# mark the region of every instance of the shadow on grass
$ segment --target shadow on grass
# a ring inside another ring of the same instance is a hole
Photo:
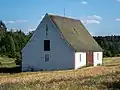
[[[117,81],[113,82],[105,82],[101,83],[106,86],[107,86],[108,89],[120,90],[120,81]]]
[[[8,68],[4,67],[0,68],[0,73],[12,73],[10,74],[15,73],[20,73],[21,71],[21,66],[17,66],[15,67]]]
[[[112,66],[120,66],[120,64],[109,64],[107,65],[103,65],[105,66],[109,66],[107,67]]]
[[[107,88],[104,90],[108,89],[106,90],[120,90],[120,79],[119,74],[120,76],[120,71],[116,71],[115,73],[105,74],[107,75],[101,75],[94,77],[89,77],[89,80],[87,80],[83,83],[80,85],[85,86],[87,85],[88,86],[95,86],[102,90],[105,88]],[[112,78],[113,81],[111,81]],[[110,78],[110,82],[109,80]]]

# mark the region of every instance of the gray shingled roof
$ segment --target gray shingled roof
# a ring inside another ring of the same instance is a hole
[[[103,50],[97,43],[89,33],[82,23],[81,22],[80,20],[76,20],[71,18],[64,17],[55,15],[52,15],[48,14],[49,18],[50,17],[54,24],[55,24],[62,34],[67,42],[68,42],[69,45],[72,46],[73,49],[77,52],[88,51],[92,51],[96,52],[99,51],[103,51]]]

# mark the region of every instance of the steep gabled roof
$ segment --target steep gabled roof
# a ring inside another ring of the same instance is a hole
[[[64,17],[55,15],[52,15],[48,14],[48,15],[53,22],[62,34],[67,42],[68,42],[69,45],[73,47],[72,48],[77,52],[86,51],[92,51],[96,52],[99,51],[103,51],[103,50],[97,43],[89,33],[82,23],[81,22],[80,20],[76,20],[71,18]]]

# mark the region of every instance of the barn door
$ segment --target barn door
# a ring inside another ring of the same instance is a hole
[[[93,66],[94,62],[93,61],[93,52],[86,52],[86,65],[89,66]]]

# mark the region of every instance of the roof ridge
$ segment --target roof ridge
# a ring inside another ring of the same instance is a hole
[[[68,16],[70,17],[66,16],[65,16],[53,14],[48,13],[48,16],[58,17],[62,18],[69,19],[77,21],[81,21],[78,19],[76,19],[73,17]]]

